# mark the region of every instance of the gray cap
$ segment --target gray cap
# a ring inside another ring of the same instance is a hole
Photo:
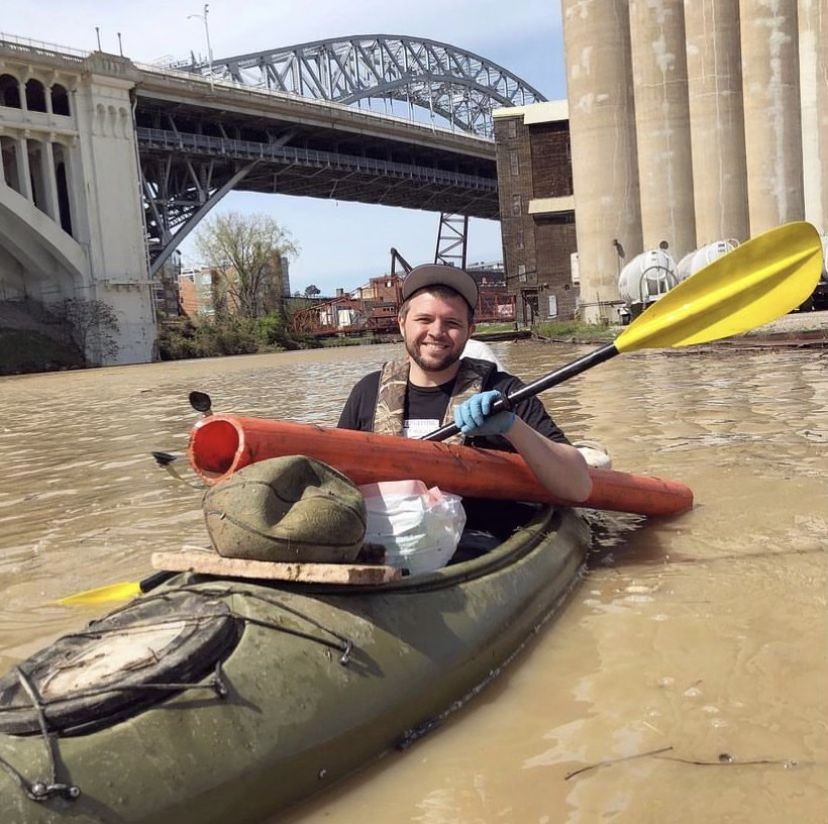
[[[477,284],[473,278],[463,269],[443,264],[425,264],[413,268],[405,277],[402,284],[402,299],[406,300],[417,291],[428,286],[440,285],[450,288],[462,296],[473,310],[476,306],[479,292]]]

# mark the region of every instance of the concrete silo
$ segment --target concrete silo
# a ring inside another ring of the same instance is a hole
[[[668,248],[675,261],[696,247],[696,242],[686,60],[685,55],[685,32],[682,0],[629,0],[629,17],[641,212],[643,249]]]
[[[739,0],[745,142],[750,229],[752,236],[783,223],[804,218],[804,209],[799,72],[797,0]]]
[[[822,231],[828,231],[828,132],[828,9],[825,0],[799,0],[798,17],[799,35],[800,91],[802,111],[802,138],[804,202],[805,218],[813,223]]]
[[[696,247],[726,239],[745,240],[750,235],[743,112],[739,10],[739,0],[684,0],[686,44],[696,236]]]
[[[581,285],[580,303],[583,308],[582,317],[589,322],[618,319],[615,310],[608,302],[618,301],[617,279],[622,265],[642,250],[633,93],[630,77],[631,65],[627,1],[623,0],[606,0],[600,3],[585,3],[578,0],[562,0],[564,42],[567,55],[567,78],[577,239]]]

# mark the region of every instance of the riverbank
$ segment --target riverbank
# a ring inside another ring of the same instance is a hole
[[[828,311],[809,311],[789,314],[738,337],[719,342],[726,346],[752,346],[756,347],[777,346],[808,347],[823,347],[828,345]]]
[[[54,371],[83,368],[84,364],[79,352],[37,330],[14,328],[2,328],[5,324],[0,323],[0,375]],[[819,348],[828,346],[828,311],[812,312],[789,314],[745,334],[707,344],[722,349],[745,348]],[[562,322],[540,326],[533,330],[519,330],[512,332],[483,333],[474,336],[482,341],[532,339],[545,343],[566,344],[601,344],[611,341],[624,330],[624,326],[598,327],[576,322]],[[162,359],[182,359],[242,353],[238,351],[220,351],[220,347],[211,346],[196,354],[191,351],[166,352]],[[361,345],[386,341],[343,338],[322,345]],[[291,341],[291,345],[271,346],[274,351],[311,346],[309,340],[301,343]],[[260,351],[252,346],[248,352]]]
[[[828,347],[828,310],[792,313],[743,334],[704,345],[724,348],[811,347]],[[600,327],[574,322],[561,322],[540,325],[532,333],[532,338],[545,343],[585,343],[600,344],[614,340],[627,327],[619,325]]]

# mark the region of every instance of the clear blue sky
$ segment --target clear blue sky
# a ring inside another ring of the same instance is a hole
[[[564,64],[558,0],[419,0],[415,3],[395,3],[384,0],[277,0],[267,3],[244,0],[216,0],[210,3],[208,18],[213,55],[217,58],[327,38],[376,33],[419,36],[445,42],[467,49],[506,67],[551,99],[565,97]],[[315,283],[326,295],[339,286],[349,290],[390,269],[390,247],[395,246],[412,264],[433,260],[440,214],[316,199],[248,193],[230,193],[215,210],[267,212],[288,229],[302,250],[291,266],[291,284],[294,291]],[[124,55],[141,62],[207,53],[203,20],[187,16],[203,13],[203,2],[186,0],[104,3],[99,0],[1,0],[0,29],[5,33],[90,51],[97,46],[95,27],[99,27],[103,50],[118,53],[117,32],[121,33]],[[469,261],[496,260],[502,256],[498,222],[475,220],[470,223]],[[189,240],[183,244],[184,263],[199,263]]]

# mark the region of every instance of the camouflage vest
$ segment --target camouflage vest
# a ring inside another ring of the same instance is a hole
[[[408,358],[385,363],[381,371],[377,396],[377,403],[374,415],[373,431],[377,433],[401,436],[404,430],[404,416],[405,396],[409,376],[410,364]],[[484,380],[494,367],[492,363],[488,361],[463,357],[443,419],[442,424],[453,423],[453,408],[482,390]],[[445,443],[463,443],[463,437],[459,434],[446,439]]]

